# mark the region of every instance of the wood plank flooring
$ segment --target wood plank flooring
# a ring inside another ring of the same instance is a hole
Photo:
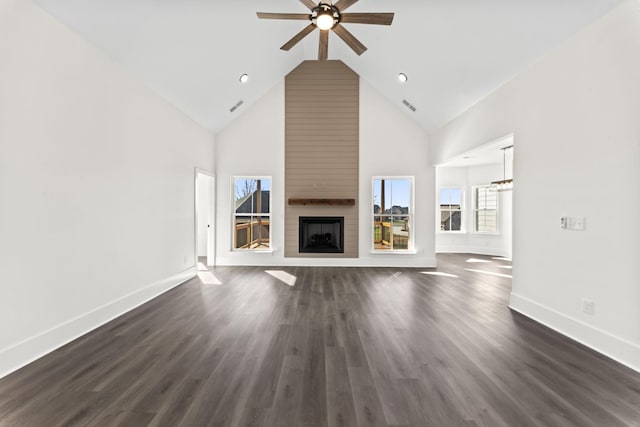
[[[439,269],[379,268],[225,267],[212,270],[222,285],[205,285],[194,279],[0,380],[0,426],[308,426],[640,426],[640,375],[508,309],[510,262],[479,255],[438,255]],[[485,261],[469,264],[469,257]]]

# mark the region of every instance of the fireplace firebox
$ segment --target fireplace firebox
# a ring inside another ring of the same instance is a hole
[[[344,217],[299,217],[299,253],[344,253]]]

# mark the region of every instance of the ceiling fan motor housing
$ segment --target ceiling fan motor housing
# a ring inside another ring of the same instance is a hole
[[[310,10],[312,14],[300,13],[271,13],[257,12],[258,18],[263,19],[311,20],[311,22],[283,45],[279,49],[288,51],[317,28],[319,32],[318,60],[326,60],[328,56],[329,31],[333,32],[340,38],[359,56],[368,49],[340,23],[370,24],[379,25],[391,25],[395,13],[342,13],[359,0],[338,0],[337,5],[321,2],[316,4],[314,0],[299,0]]]
[[[319,3],[318,6],[314,7],[311,12],[310,19],[315,26],[322,30],[328,30],[333,28],[339,23],[341,19],[341,15],[339,10],[333,5],[325,3]],[[323,28],[322,24],[318,25],[318,17],[322,20],[321,16],[326,16],[332,19],[333,23],[330,28]]]

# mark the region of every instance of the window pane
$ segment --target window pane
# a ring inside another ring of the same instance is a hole
[[[440,188],[440,231],[462,231],[462,212],[463,188]]]
[[[462,212],[458,211],[442,210],[440,213],[440,231],[458,231],[462,230]]]
[[[476,188],[476,209],[497,209],[497,192],[493,189],[486,187]]]
[[[257,189],[257,180],[251,179],[237,178],[234,183],[235,199],[235,213],[249,214],[253,213],[254,195]]]
[[[460,209],[462,202],[462,189],[460,188],[451,188],[450,190],[449,188],[450,196],[450,205],[459,207]]]
[[[250,241],[251,235],[251,217],[247,216],[239,216],[235,218],[234,225],[234,248],[238,249],[243,248],[249,248]]]
[[[409,223],[412,192],[412,180],[405,178],[379,178],[373,180],[373,201],[372,205],[373,217],[373,228],[372,232],[373,246],[375,250],[408,250],[410,245],[409,238],[410,232]]]
[[[266,214],[270,213],[270,179],[261,179],[257,181],[257,189],[253,198],[254,200],[253,213]]]
[[[449,210],[447,209],[445,210],[441,210],[440,226],[440,230],[443,231],[450,231],[451,229],[451,213],[453,213]]]
[[[409,210],[411,191],[411,184],[410,180],[404,179],[394,179],[392,180],[386,180],[389,185],[390,193],[387,197],[390,201],[390,213],[395,215],[399,214],[402,215],[406,215],[410,213]]]
[[[461,208],[463,192],[461,188],[444,188],[440,190],[440,206],[443,208]]]
[[[374,249],[391,249],[391,238],[392,234],[391,229],[391,218],[387,216],[375,216],[374,219],[373,239],[374,243]]]
[[[451,211],[450,224],[450,231],[461,231],[461,222],[462,212],[459,210],[453,210],[455,211]]]
[[[238,216],[235,218],[234,231],[234,249],[265,249],[269,248],[269,238],[270,218],[265,216]]]
[[[270,179],[253,179],[237,178],[234,183],[235,199],[235,214],[270,213]]]
[[[234,178],[234,201],[235,205],[234,212],[233,248],[238,249],[268,249],[270,243],[269,239],[270,223],[270,188],[271,184],[270,179],[242,178]]]
[[[400,249],[408,249],[409,245],[409,216],[392,216],[393,244],[393,249],[397,250]]]
[[[497,210],[481,210],[476,212],[476,231],[483,232],[497,232]]]
[[[444,188],[440,189],[440,199],[439,197],[440,202],[440,206],[446,206],[450,205],[450,189],[448,188]]]
[[[482,232],[497,232],[497,193],[495,189],[488,187],[481,187],[475,189],[475,231]]]
[[[251,236],[252,238],[250,248],[253,249],[265,249],[269,248],[269,232],[270,222],[269,217],[256,216],[252,218],[251,227]]]
[[[376,214],[381,212],[382,206],[382,180],[376,178],[373,183],[373,213]]]

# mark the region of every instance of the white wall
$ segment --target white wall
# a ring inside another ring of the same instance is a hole
[[[361,79],[360,100],[360,238],[358,259],[340,259],[284,258],[284,80],[218,134],[216,138],[216,159],[217,189],[216,193],[217,231],[216,264],[221,265],[358,265],[435,266],[434,245],[434,212],[432,207],[434,198],[434,169],[429,158],[428,136],[420,127],[406,117]],[[416,188],[415,207],[417,214],[414,221],[416,254],[407,255],[371,254],[371,241],[372,219],[369,210],[372,191],[372,179],[373,175],[415,175]],[[231,250],[231,224],[232,206],[231,185],[232,176],[272,176],[272,239],[273,253],[256,253]]]
[[[498,230],[496,234],[478,233],[473,232],[473,187],[488,184],[503,177],[503,164],[490,164],[466,167],[451,167],[441,166],[436,168],[436,187],[437,191],[435,204],[436,214],[436,230],[439,226],[439,203],[437,199],[440,187],[460,187],[464,190],[463,211],[463,232],[436,232],[436,253],[472,253],[507,257],[511,258],[512,250],[512,191],[498,192]]]
[[[282,263],[284,251],[284,95],[284,79],[220,132],[216,137],[216,265],[274,265]],[[232,224],[233,202],[232,182],[233,176],[271,176],[271,236],[273,252],[244,252],[232,251]]]
[[[439,162],[511,132],[515,133],[513,213],[514,228],[512,308],[538,320],[636,369],[640,369],[640,224],[633,219],[640,206],[640,78],[640,1],[628,0],[530,67],[517,77],[432,136],[433,161]],[[560,230],[559,221],[562,215],[586,216],[586,232]],[[595,315],[587,315],[580,310],[582,297],[595,301]],[[624,212],[612,211],[611,206],[624,206]]]
[[[365,265],[412,266],[422,267],[435,266],[435,216],[433,205],[435,198],[435,169],[429,155],[429,138],[424,130],[407,117],[361,78],[360,105],[360,262]],[[373,226],[371,211],[372,185],[372,176],[401,176],[410,175],[415,177],[413,225],[416,255],[371,254],[371,243]]]
[[[194,167],[213,170],[213,136],[189,120],[141,84],[125,74],[113,62],[27,0],[0,0],[0,376],[177,284],[194,274]]]

